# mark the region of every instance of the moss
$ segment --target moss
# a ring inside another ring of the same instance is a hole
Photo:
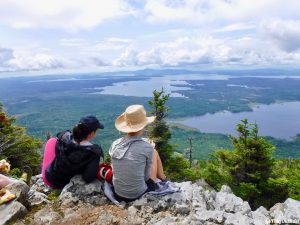
[[[56,190],[52,191],[48,196],[48,198],[50,201],[54,201],[57,200],[61,192],[61,190]]]

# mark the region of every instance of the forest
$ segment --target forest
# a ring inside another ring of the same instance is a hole
[[[271,142],[262,137],[258,136],[258,125],[248,123],[247,119],[240,121],[236,128],[238,136],[229,136],[229,144],[220,148],[212,153],[210,158],[206,160],[197,160],[192,154],[188,155],[176,152],[178,147],[170,142],[171,136],[177,136],[179,127],[171,127],[167,124],[166,119],[170,109],[166,104],[170,97],[162,91],[153,91],[154,98],[148,101],[149,114],[156,116],[156,121],[148,129],[148,137],[154,141],[163,162],[168,179],[181,181],[186,180],[196,181],[203,178],[209,185],[217,190],[224,184],[229,185],[236,195],[249,202],[252,209],[255,209],[262,205],[268,208],[274,205],[274,203],[283,201],[288,197],[300,200],[300,192],[298,187],[300,186],[300,159],[277,159],[273,156],[277,149]],[[0,138],[1,142],[0,151],[0,159],[6,159],[12,166],[11,175],[16,177],[20,176],[25,166],[29,166],[34,174],[40,173],[40,168],[42,157],[42,141],[28,135],[25,128],[16,125],[16,119],[6,113],[1,104],[0,109]],[[192,146],[190,146],[188,153],[192,153]],[[215,141],[222,137],[215,136]]]
[[[72,129],[82,115],[93,114],[99,117],[106,127],[97,137],[96,141],[107,151],[111,143],[119,134],[114,127],[113,121],[120,112],[130,104],[142,104],[149,108],[146,104],[150,97],[141,97],[114,95],[93,94],[96,88],[101,94],[101,89],[108,85],[112,85],[116,83],[134,81],[146,81],[155,76],[164,78],[160,73],[153,74],[153,71],[143,71],[143,74],[129,76],[125,75],[99,74],[89,74],[69,75],[72,77],[51,76],[4,78],[0,80],[0,101],[4,103],[5,110],[12,115],[16,116],[18,124],[26,127],[29,134],[43,141],[48,131],[53,135],[64,129]],[[181,118],[196,116],[227,110],[232,112],[251,111],[251,104],[269,104],[280,101],[300,101],[300,79],[286,78],[240,77],[240,76],[222,80],[190,80],[186,79],[187,84],[182,86],[189,86],[191,90],[181,90],[175,91],[188,97],[182,98],[171,97],[168,101],[168,107],[172,110],[168,112],[167,122],[169,122],[173,133],[171,143],[178,146],[176,151],[183,152],[188,146],[188,137],[192,137],[194,149],[193,157],[197,159],[209,159],[211,153],[220,148],[227,148],[231,146],[230,140],[226,134],[204,133],[192,128],[179,125],[176,121]],[[295,136],[292,140],[278,139],[266,136],[277,148],[275,156],[280,158],[291,157],[300,157],[300,143],[299,136]]]

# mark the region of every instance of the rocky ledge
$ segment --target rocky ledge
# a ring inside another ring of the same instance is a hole
[[[7,187],[12,193],[16,194],[17,198],[9,203],[0,206],[0,225],[9,223],[18,225],[29,224],[35,225],[40,224],[68,224],[77,225],[91,224],[95,225],[114,224],[126,224],[131,225],[135,224],[176,225],[184,225],[188,224],[193,225],[212,225],[216,224],[233,225],[260,225],[281,223],[300,224],[300,202],[292,199],[288,199],[283,203],[278,203],[269,210],[261,207],[254,211],[252,211],[248,203],[233,194],[231,190],[228,186],[222,186],[221,190],[217,192],[208,188],[206,183],[202,181],[194,183],[188,182],[176,183],[182,191],[161,197],[158,197],[147,194],[144,197],[129,204],[122,203],[119,205],[112,204],[105,196],[102,190],[103,184],[97,180],[87,185],[79,176],[75,176],[57,197],[53,197],[53,192],[44,186],[40,175],[33,177],[33,184],[30,189],[25,183],[19,181]]]

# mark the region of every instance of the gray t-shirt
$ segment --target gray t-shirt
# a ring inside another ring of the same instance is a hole
[[[144,138],[140,137],[124,137],[114,141],[110,148],[109,153],[112,159],[113,171],[113,183],[115,191],[119,196],[132,199],[136,198],[140,196],[147,190],[147,184],[144,182],[150,178],[150,171],[152,162],[153,152],[154,150],[152,145],[147,142]]]

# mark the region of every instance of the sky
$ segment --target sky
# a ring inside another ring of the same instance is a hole
[[[201,69],[218,68],[243,68],[300,67],[300,0],[166,0],[0,0],[0,74],[11,72],[38,71],[42,73],[48,71],[99,71],[122,70],[145,68],[197,68]]]

